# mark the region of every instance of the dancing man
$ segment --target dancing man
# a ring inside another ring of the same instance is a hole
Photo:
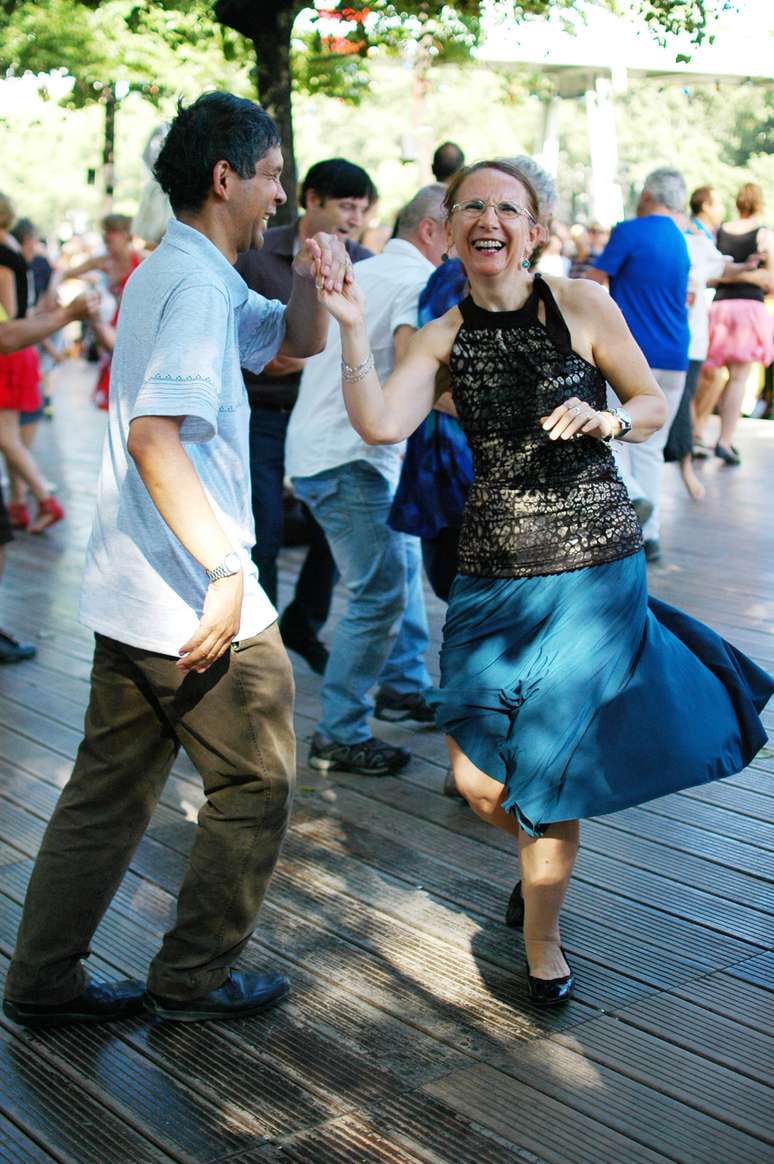
[[[252,1013],[282,999],[289,987],[284,975],[234,971],[233,963],[249,939],[285,833],[294,776],[292,673],[276,627],[276,613],[261,589],[249,554],[253,543],[248,454],[248,405],[240,366],[259,369],[279,352],[296,358],[314,355],[325,343],[327,317],[317,301],[316,285],[339,295],[352,269],[340,241],[324,234],[307,241],[294,260],[294,284],[288,307],[250,292],[232,264],[285,199],[280,180],[282,158],[276,126],[257,105],[229,94],[209,93],[178,113],[154,168],[176,214],[162,243],[128,280],[117,331],[111,386],[108,431],[81,597],[81,617],[96,635],[89,707],[75,767],[50,822],[33,872],[6,987],[4,1011],[14,1021],[32,1027],[103,1021],[133,1014],[144,1003],[155,1015],[172,1020],[217,1019]],[[198,769],[206,794],[172,926],[151,965],[147,982],[90,982],[81,961],[144,832],[181,744]]]

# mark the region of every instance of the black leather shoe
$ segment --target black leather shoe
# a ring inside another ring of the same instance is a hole
[[[534,1005],[545,1008],[561,1005],[567,1002],[572,995],[575,985],[575,976],[571,968],[568,975],[552,979],[543,979],[532,976],[529,972],[529,966],[527,963],[527,981],[531,1000]]]
[[[522,929],[524,922],[524,902],[521,890],[521,882],[518,880],[510,896],[507,906],[505,916],[505,924],[511,928]]]
[[[221,986],[200,998],[183,1001],[165,998],[146,991],[144,1002],[145,1008],[152,1014],[165,1020],[185,1022],[208,1020],[225,1020],[245,1017],[266,1009],[281,1001],[290,991],[290,983],[284,975],[277,973],[260,973],[231,970],[227,979]]]
[[[6,998],[3,1002],[3,1012],[17,1024],[32,1028],[42,1028],[87,1023],[92,1024],[124,1019],[139,1013],[142,1009],[145,987],[143,982],[134,979],[111,982],[90,982],[77,997],[64,1003],[46,1004],[19,1002]]]
[[[14,636],[4,631],[0,631],[0,664],[10,664],[15,663],[33,658],[37,652],[37,648],[31,644],[20,643]]]

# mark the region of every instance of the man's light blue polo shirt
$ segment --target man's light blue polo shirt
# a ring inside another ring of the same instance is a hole
[[[259,371],[278,351],[285,331],[284,304],[253,293],[215,245],[200,232],[173,219],[162,242],[129,279],[123,296],[111,372],[108,425],[97,494],[97,508],[87,549],[79,616],[90,629],[127,644],[174,657],[195,630],[201,617],[207,586],[205,571],[171,532],[153,503],[126,448],[130,421],[141,416],[182,416],[181,437],[218,520],[245,567],[245,585],[240,640],[261,632],[277,615],[261,588],[250,555],[255,533],[251,508],[248,434],[249,408],[240,366]]]

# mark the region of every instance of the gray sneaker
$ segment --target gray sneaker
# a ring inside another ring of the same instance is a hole
[[[328,741],[318,733],[314,734],[310,748],[308,760],[310,767],[323,771],[337,770],[370,776],[392,775],[404,768],[411,758],[411,753],[405,749],[391,745],[375,737],[350,745]]]

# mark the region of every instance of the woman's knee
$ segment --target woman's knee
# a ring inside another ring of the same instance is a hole
[[[489,816],[494,815],[500,806],[504,786],[497,781],[474,768],[469,762],[454,764],[454,775],[457,788],[460,793],[475,811],[481,815]]]

